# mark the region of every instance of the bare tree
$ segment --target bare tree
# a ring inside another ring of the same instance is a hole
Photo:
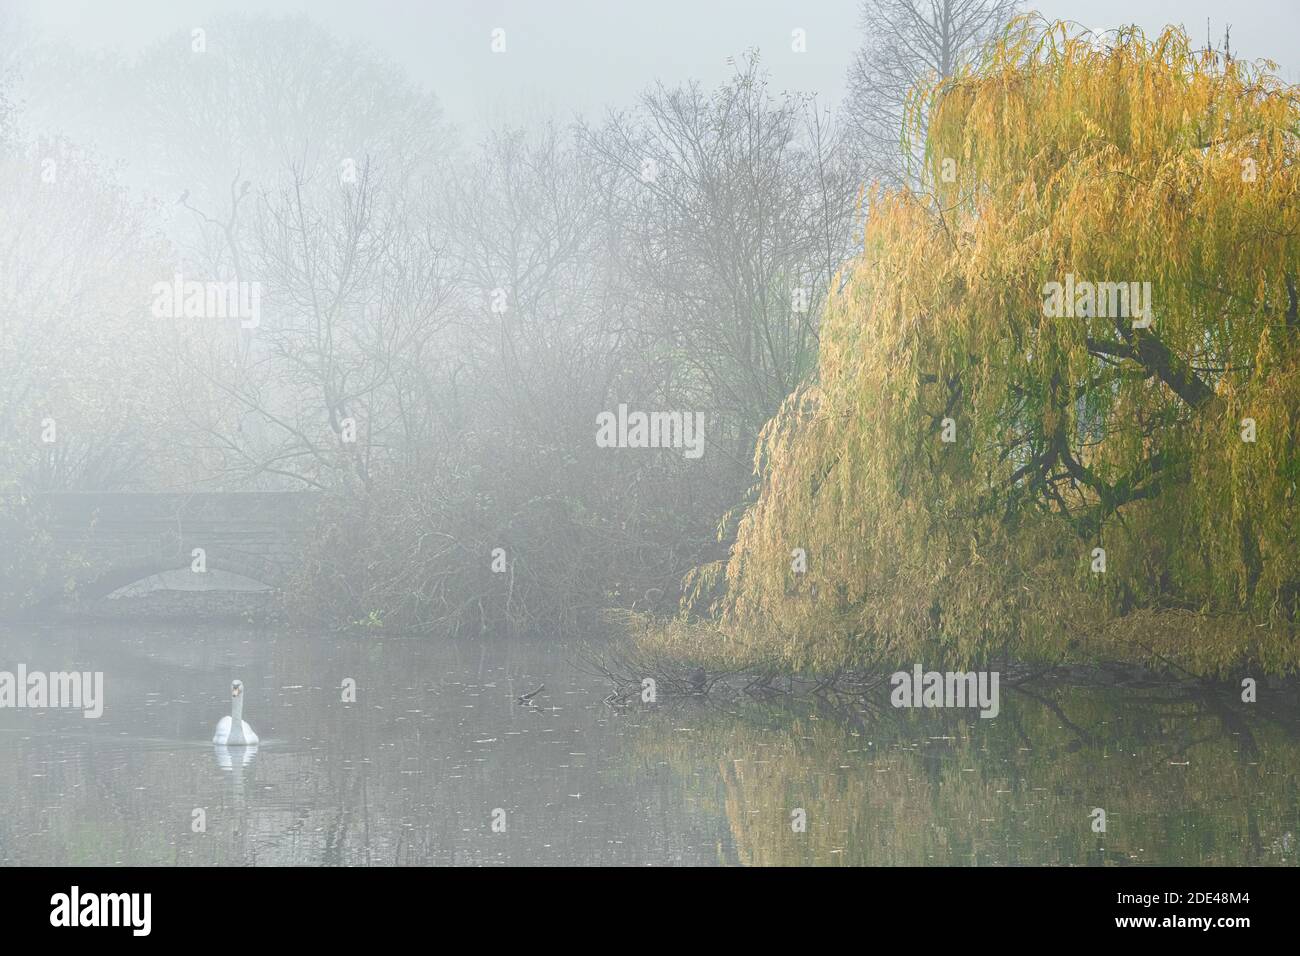
[[[748,56],[727,84],[710,94],[693,83],[672,89],[657,85],[642,96],[637,110],[612,113],[603,127],[582,129],[583,144],[603,165],[617,173],[618,223],[635,272],[637,302],[634,329],[641,350],[662,357],[668,389],[676,400],[707,411],[714,423],[713,454],[728,461],[729,484],[747,483],[754,437],[785,397],[813,368],[817,347],[817,319],[830,279],[847,251],[856,189],[840,156],[836,132],[811,97],[788,93],[779,100],[770,94],[756,54]]]
[[[849,67],[844,111],[856,163],[865,180],[894,185],[905,181],[907,164],[901,141],[908,93],[920,83],[949,76],[981,54],[984,44],[1003,31],[1020,7],[1019,0],[863,0],[860,23],[866,40]]]
[[[602,406],[610,387],[609,372],[619,369],[632,305],[611,216],[616,213],[600,178],[609,174],[572,146],[555,126],[547,125],[534,132],[507,128],[489,133],[472,160],[450,178],[448,195],[442,206],[443,231],[454,238],[453,252],[463,287],[461,347],[481,394],[524,434],[571,444],[586,441],[590,414]]]
[[[427,446],[435,429],[429,385],[439,375],[438,337],[451,320],[445,307],[451,291],[443,243],[404,188],[386,189],[373,165],[363,164],[349,183],[309,178],[300,167],[290,168],[279,190],[246,200],[253,206],[246,251],[231,253],[243,266],[236,275],[261,283],[265,312],[255,333],[244,337],[240,348],[233,348],[231,338],[201,340],[178,368],[177,391],[190,416],[192,437],[221,481],[259,484],[276,477],[326,489],[354,479],[368,486],[373,466],[400,464]],[[237,213],[245,198],[236,194],[232,207]]]

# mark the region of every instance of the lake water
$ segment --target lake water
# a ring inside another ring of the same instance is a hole
[[[0,864],[515,864],[519,865],[856,864],[1285,864],[1300,860],[1300,718],[1281,692],[1262,687],[1258,705],[1198,692],[1033,686],[1032,696],[1003,687],[1001,715],[984,721],[970,713],[896,711],[772,701],[663,701],[615,710],[601,703],[610,686],[575,666],[577,651],[525,641],[475,644],[369,636],[356,639],[252,627],[94,624],[0,625],[0,670],[103,671],[106,702],[102,719],[85,720],[79,711],[0,709]],[[215,725],[229,710],[231,679],[245,682],[245,717],[263,740],[256,752],[220,751],[209,742]],[[533,709],[514,700],[541,683],[546,686]],[[1094,808],[1106,811],[1106,833],[1093,832]],[[342,686],[356,681],[356,703],[343,702]],[[791,826],[802,809],[807,831]]]

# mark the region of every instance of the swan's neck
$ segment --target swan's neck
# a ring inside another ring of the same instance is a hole
[[[242,694],[232,698],[231,718],[232,726],[232,732],[237,728],[242,728],[242,709],[243,699]]]

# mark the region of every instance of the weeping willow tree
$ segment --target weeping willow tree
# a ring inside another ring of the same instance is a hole
[[[1295,442],[1300,411],[1300,321],[1296,297],[1300,104],[1269,63],[1249,64],[1215,51],[1193,50],[1183,31],[1170,28],[1153,41],[1132,28],[1099,39],[1056,24],[1044,32],[1023,19],[1012,26],[980,64],[913,94],[908,128],[923,157],[922,189],[871,194],[862,248],[824,312],[818,379],[789,398],[758,441],[760,496],[743,516],[725,574],[719,629],[734,646],[812,668],[894,659],[1145,659],[1216,673],[1247,661],[1275,671],[1295,668],[1300,601]]]

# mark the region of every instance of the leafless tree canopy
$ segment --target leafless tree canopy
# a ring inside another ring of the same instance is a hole
[[[900,139],[908,92],[932,76],[945,77],[978,56],[984,45],[1006,27],[1022,5],[1016,0],[862,0],[861,21],[864,43],[849,68],[844,117],[857,159],[871,179],[893,184],[903,180],[905,167]]]

